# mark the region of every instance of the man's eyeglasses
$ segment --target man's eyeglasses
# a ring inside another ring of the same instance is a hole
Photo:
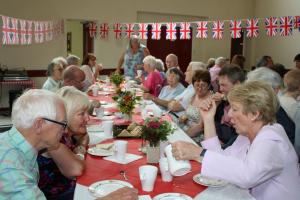
[[[62,122],[61,122],[54,120],[46,118],[43,118],[44,120],[57,124],[61,125],[63,128],[63,130],[65,130],[67,126],[67,122],[66,121]]]

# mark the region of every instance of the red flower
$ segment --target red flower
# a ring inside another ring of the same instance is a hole
[[[153,128],[159,128],[160,127],[160,123],[158,122],[152,121],[148,123],[148,127]]]
[[[124,98],[125,102],[132,101],[132,96],[128,95],[126,96],[124,96]]]

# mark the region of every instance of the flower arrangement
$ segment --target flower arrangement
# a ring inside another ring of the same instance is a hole
[[[122,82],[124,81],[124,77],[121,75],[117,73],[112,73],[110,76],[110,81],[118,87],[119,87]]]
[[[158,146],[160,141],[166,141],[168,135],[173,133],[175,129],[172,126],[170,122],[163,120],[157,117],[147,117],[143,126],[142,138],[148,141],[150,146],[153,147]]]
[[[117,103],[120,110],[123,114],[126,114],[131,115],[132,112],[135,106],[141,99],[141,97],[135,95],[135,93],[128,91],[120,91],[118,94],[118,95],[112,97],[113,100]]]

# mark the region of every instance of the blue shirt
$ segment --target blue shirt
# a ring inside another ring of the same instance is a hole
[[[133,79],[135,78],[137,67],[137,65],[139,65],[143,64],[144,54],[144,49],[146,48],[144,45],[140,44],[140,46],[138,50],[135,54],[132,54],[132,52],[130,48],[127,49],[124,56],[124,64],[123,62],[124,70],[124,75],[127,76],[131,77]]]
[[[38,165],[36,161],[37,157],[37,152],[32,146],[14,126],[13,128],[6,132],[0,134],[0,195],[0,199],[25,200],[44,200],[46,199],[44,195],[38,187],[38,182],[39,176],[38,169]]]
[[[173,99],[180,94],[185,90],[185,87],[180,83],[179,82],[175,88],[172,88],[168,85],[163,87],[158,97],[159,99],[166,100],[171,100]]]

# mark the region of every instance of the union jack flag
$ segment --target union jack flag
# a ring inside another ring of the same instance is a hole
[[[64,27],[64,20],[62,20],[64,19],[60,20],[60,33],[62,33],[63,34],[65,30]]]
[[[276,17],[268,17],[270,18],[265,18],[265,24],[266,32],[267,36],[274,36],[276,35],[278,31],[278,27],[277,22],[278,21]]]
[[[44,21],[45,31],[46,41],[51,41],[53,38],[53,22],[49,21],[45,22]]]
[[[20,44],[22,45],[26,45],[27,43],[27,45],[32,43],[32,33],[33,35],[32,26],[32,21],[23,20],[19,20],[20,24],[20,38],[21,36],[20,40]]]
[[[18,29],[18,19],[9,17],[7,16],[2,16],[2,29],[3,35],[2,40],[3,44],[19,44]]]
[[[152,34],[151,38],[155,40],[159,40],[161,37],[161,28],[162,24],[158,23],[154,23],[150,25],[152,25]]]
[[[300,32],[300,16],[295,16],[294,23],[294,25],[295,29],[299,29]]]
[[[224,30],[224,22],[222,21],[213,21],[213,25],[212,32],[213,33],[212,37],[215,39],[222,39]]]
[[[181,26],[180,33],[180,39],[191,39],[191,33],[190,26],[191,28],[190,23],[186,22],[182,22],[181,24],[180,22],[180,28]]]
[[[139,24],[138,25],[139,29],[138,33],[138,37],[141,39],[148,39],[148,24],[146,23],[141,23]]]
[[[108,23],[102,23],[100,26],[99,34],[101,38],[107,38],[108,36],[109,26],[108,28]]]
[[[55,21],[54,24],[53,30],[54,28],[53,32],[54,38],[58,37],[61,32],[60,30],[61,28],[60,21]]]
[[[242,26],[241,28],[242,21],[240,20],[231,20],[230,23],[230,33],[232,38],[241,38],[241,34]]]
[[[253,38],[258,37],[259,33],[259,29],[258,22],[259,22],[257,18],[252,18],[254,19],[247,19],[246,22],[246,36],[249,38]]]
[[[196,38],[207,38],[208,36],[208,28],[207,26],[208,22],[206,21],[200,21],[202,22],[197,22],[197,31]]]
[[[44,27],[44,23],[39,21],[34,21],[35,30],[34,28],[35,42],[38,43],[43,43],[44,41],[45,32]]]
[[[134,24],[127,23],[129,24],[124,24],[126,28],[125,33],[125,37],[126,37],[130,38],[131,36],[134,32],[133,28],[134,26]]]
[[[172,40],[170,41],[176,40],[176,25],[177,27],[176,23],[167,23],[166,26],[166,39],[168,40]]]
[[[280,23],[279,27],[280,31],[280,36],[288,36],[292,35],[293,23],[293,17],[289,16],[284,16],[286,17],[280,17]]]
[[[115,34],[115,37],[116,39],[120,39],[121,38],[121,34],[122,30],[121,32],[121,27],[120,23],[115,23],[114,26],[114,30],[113,30]]]
[[[89,25],[88,29],[89,27],[89,36],[92,38],[96,37],[97,33],[97,24],[94,22],[90,22]]]

